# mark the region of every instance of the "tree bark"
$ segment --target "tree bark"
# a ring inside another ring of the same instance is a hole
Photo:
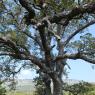
[[[51,92],[51,88],[50,87],[46,87],[45,92],[44,94],[47,95],[52,95]]]
[[[50,88],[51,81],[49,77],[47,77],[47,80],[46,78],[44,82],[46,87],[45,91],[45,95],[51,95],[51,86]]]
[[[61,80],[58,78],[55,80],[53,80],[53,95],[63,95],[62,84]]]

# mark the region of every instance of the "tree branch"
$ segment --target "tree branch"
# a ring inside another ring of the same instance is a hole
[[[85,55],[81,55],[80,58],[81,59],[90,63],[95,64],[95,59],[94,58],[90,58]]]
[[[42,62],[44,61],[40,59],[33,55],[27,55],[27,56],[23,54],[25,53],[21,52],[20,53],[19,57],[18,54],[15,52],[0,52],[0,56],[5,56],[3,55],[7,56],[11,56],[16,59],[27,60],[29,60],[40,68],[44,70],[46,72],[48,72],[47,67],[45,67],[44,63],[45,65],[45,63]]]
[[[45,53],[46,64],[49,68],[50,66],[50,61],[52,60],[50,50],[51,52],[51,50],[47,42],[45,31],[45,29],[42,25],[41,28],[39,25],[38,28],[41,39],[43,48]]]
[[[24,31],[20,32],[26,35],[32,39],[36,42],[37,42],[37,43],[40,47],[42,50],[42,45],[39,40],[28,33]]]
[[[50,23],[55,23],[59,24],[61,20],[65,20],[64,21],[62,24],[63,26],[67,26],[69,22],[70,21],[80,15],[82,16],[83,14],[88,13],[90,14],[95,12],[95,2],[92,3],[84,5],[81,7],[76,7],[74,8],[70,11],[69,12],[67,11],[56,14],[55,15],[51,17],[51,16],[44,17],[41,21],[38,21],[39,24],[40,22],[40,27],[47,27],[47,24],[46,23],[42,23],[46,21],[46,17],[48,19]],[[36,25],[38,25],[37,23]]]
[[[71,55],[67,54],[69,55],[60,56],[56,57],[54,61],[56,62],[57,61],[65,59],[65,58],[69,59],[78,60],[76,59],[81,59],[90,63],[95,64],[95,59],[94,58],[90,58],[83,54],[79,53],[74,53],[76,54],[69,54]]]
[[[91,25],[95,24],[95,20],[94,20],[90,22],[85,25],[77,30],[69,36],[67,40],[64,42],[64,46],[66,46],[70,41],[73,37],[83,30]]]
[[[8,56],[14,56],[16,54],[14,53],[8,52],[4,52],[2,53],[1,51],[0,56],[6,55],[5,56],[7,55]]]
[[[68,22],[74,18],[75,17],[80,15],[81,13],[83,15],[85,13],[94,13],[95,11],[95,2],[92,2],[92,3],[84,5],[80,7],[76,7],[74,8],[69,12],[64,12],[68,14],[64,14],[63,12],[55,15],[56,16],[50,17],[49,18],[50,22],[53,23],[57,23],[61,21],[63,19],[65,19],[65,21],[68,20]],[[66,27],[67,24],[69,23],[65,24],[67,22],[64,23]]]
[[[73,8],[72,10],[68,12],[68,11],[63,12],[56,14],[55,15],[51,17],[51,16],[44,17],[40,22],[37,22],[41,24],[40,27],[44,26],[45,28],[47,26],[46,23],[43,23],[45,20],[46,17],[50,22],[51,23],[60,23],[61,20],[64,20],[63,26],[64,26],[68,25],[69,21],[80,15],[82,15],[86,13],[89,13],[90,14],[95,12],[95,2],[94,2],[87,4],[80,7],[81,6]],[[19,1],[23,8],[24,7],[29,13],[33,13],[32,12],[34,13],[34,9],[33,11],[32,4],[28,1],[30,0],[19,0]],[[36,22],[35,24],[37,25]],[[31,22],[30,24],[32,24]]]
[[[0,39],[0,45],[2,43],[10,47],[14,50],[15,53],[20,54],[20,52],[18,48],[14,42],[6,38],[7,39],[1,38]]]
[[[21,53],[21,56],[18,57],[16,53],[8,52],[0,52],[0,56],[4,56],[2,55],[7,56],[11,56],[16,59],[27,60],[29,60],[40,68],[44,69],[44,63],[42,63],[42,60],[41,60],[36,57],[32,55],[27,56],[23,56]]]
[[[18,48],[15,43],[10,40],[5,39],[1,38],[0,39],[0,44],[2,44],[2,43],[6,45],[7,46],[11,47],[12,48],[14,52],[1,52],[0,55],[3,56],[4,55],[11,56],[16,59],[27,60],[29,60],[40,68],[44,69],[45,71],[46,67],[43,65],[45,64],[41,62],[43,61],[41,60],[35,56],[34,55],[30,55],[29,53],[29,55],[25,55],[23,51],[21,52]]]
[[[34,13],[35,15],[35,11],[33,10],[31,2],[28,0],[19,0],[19,1],[22,6],[23,7],[30,13]]]

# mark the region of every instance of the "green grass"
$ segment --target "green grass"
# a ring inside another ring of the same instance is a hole
[[[16,92],[10,91],[12,92],[7,92],[7,95],[33,95],[33,92]]]
[[[10,91],[12,92],[8,92],[7,95],[33,95],[33,92],[14,92]],[[87,94],[84,95],[95,95],[95,91],[93,91]],[[65,92],[64,95],[68,95],[68,92]],[[71,95],[72,95],[72,94],[71,93]]]

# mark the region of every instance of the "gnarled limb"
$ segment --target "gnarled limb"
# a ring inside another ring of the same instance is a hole
[[[76,59],[81,59],[90,63],[95,64],[95,59],[91,58],[90,58],[86,55],[82,53],[76,53],[74,54],[68,54],[67,56],[67,54],[63,56],[61,56],[55,57],[57,58],[53,61],[57,61],[65,59],[65,58],[69,59],[78,60]]]
[[[82,27],[80,28],[70,35],[64,43],[64,47],[65,46],[70,42],[73,37],[74,37],[80,32],[91,25],[95,24],[95,20],[92,20],[92,21],[88,23]]]

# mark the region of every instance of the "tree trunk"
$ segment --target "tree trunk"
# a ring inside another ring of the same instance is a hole
[[[51,92],[51,86],[50,88],[51,81],[50,77],[46,74],[45,73],[43,77],[43,81],[45,84],[44,95],[52,95]]]
[[[63,95],[62,84],[61,80],[58,78],[57,79],[53,81],[53,95]]]
[[[46,87],[45,91],[45,95],[51,95],[51,93],[50,82],[46,82],[48,83],[45,83]]]
[[[46,87],[44,95],[52,95],[51,92],[51,88],[50,87]]]

